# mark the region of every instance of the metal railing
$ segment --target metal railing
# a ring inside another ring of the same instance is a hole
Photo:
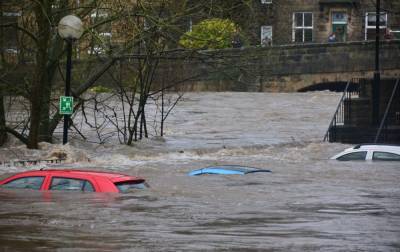
[[[338,125],[344,125],[345,121],[350,123],[351,119],[351,102],[352,98],[356,96],[359,97],[359,79],[350,79],[347,83],[342,95],[335,112],[332,118],[328,128],[325,134],[323,141],[331,141],[332,139],[336,139],[336,129]],[[354,91],[351,87],[356,83],[357,87]]]
[[[65,161],[65,159],[61,158],[57,158],[53,159],[42,159],[22,160],[14,160],[4,161],[0,161],[0,166],[9,167],[21,167],[38,165],[43,164],[56,164],[61,163]]]
[[[390,98],[386,107],[385,113],[381,121],[380,126],[375,137],[374,143],[377,143],[381,134],[383,129],[385,129],[384,131],[385,137],[384,135],[384,140],[386,139],[387,129],[387,118],[391,107],[393,102],[394,97],[397,91],[398,86],[400,79],[397,79],[395,84]]]

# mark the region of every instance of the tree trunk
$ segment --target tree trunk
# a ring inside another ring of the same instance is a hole
[[[50,109],[52,89],[53,78],[57,69],[58,59],[51,61],[47,67],[47,81],[43,83],[42,96],[43,96],[40,122],[39,131],[39,141],[43,141],[51,143],[52,139],[53,132],[51,129],[50,113]],[[56,50],[61,51],[62,49],[62,41],[52,41],[51,43],[55,45],[52,51]],[[58,56],[53,55],[54,58]],[[49,57],[53,57],[50,54]]]
[[[4,99],[3,94],[4,96],[3,85],[5,84],[3,84],[0,79],[0,146],[4,145],[7,139],[6,127],[5,114],[4,103]],[[0,68],[2,71],[6,68],[5,65],[5,61],[3,51],[1,51]],[[0,27],[0,37],[2,38],[4,35],[4,31],[3,27]],[[4,47],[3,43],[3,39],[0,39],[0,50]],[[3,11],[2,4],[0,1],[0,10],[1,14]]]
[[[31,95],[31,116],[28,148],[33,149],[37,149],[38,147],[39,138],[41,121],[43,115],[42,115],[45,99],[45,93],[47,93],[48,83],[48,73],[46,68],[48,60],[48,52],[47,52],[49,40],[50,32],[50,23],[48,22],[46,13],[49,13],[49,10],[45,7],[50,7],[39,2],[35,4],[34,10],[36,18],[37,27],[40,32],[38,36],[38,50],[36,54],[36,64],[33,83],[32,82]]]
[[[0,146],[4,145],[7,140],[6,124],[5,117],[5,113],[3,96],[3,92],[1,86],[0,88]]]

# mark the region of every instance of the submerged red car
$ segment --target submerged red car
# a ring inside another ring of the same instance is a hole
[[[40,170],[22,172],[0,181],[0,188],[24,189],[45,190],[71,191],[94,192],[125,192],[134,189],[142,189],[148,186],[143,178],[116,173],[88,170],[62,169],[44,169]]]

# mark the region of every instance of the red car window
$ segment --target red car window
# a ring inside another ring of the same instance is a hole
[[[61,177],[53,177],[50,185],[49,190],[76,191],[93,192],[95,191],[93,185],[88,180],[71,178]]]
[[[41,187],[43,183],[45,177],[43,176],[32,176],[30,177],[23,177],[12,180],[2,186],[2,187],[6,188],[19,189],[30,189],[39,190]]]
[[[118,188],[119,192],[127,192],[133,189],[144,189],[147,187],[148,187],[144,181],[145,180],[132,180],[130,181],[126,181],[114,183],[117,188]]]

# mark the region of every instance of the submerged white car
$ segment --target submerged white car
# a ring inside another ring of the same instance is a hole
[[[400,146],[390,145],[366,144],[364,145],[358,145],[354,147],[349,148],[338,154],[330,158],[342,161],[369,160],[384,161],[400,161]]]

